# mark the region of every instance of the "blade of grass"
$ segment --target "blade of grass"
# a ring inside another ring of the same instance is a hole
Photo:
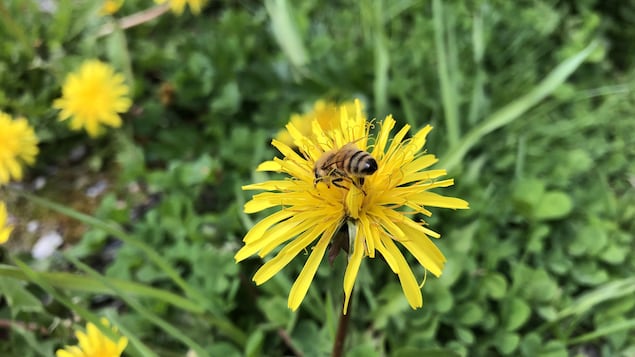
[[[50,201],[23,191],[16,190],[15,192],[35,203],[53,210],[75,219],[90,226],[100,229],[130,245],[142,251],[148,258],[153,263],[163,270],[164,273],[170,278],[189,296],[206,306],[205,299],[200,292],[191,287],[169,263],[155,251],[153,247],[149,246],[123,231],[120,227],[74,210],[65,206]]]
[[[383,19],[384,9],[384,2],[380,0],[376,0],[372,2],[373,9],[369,13],[373,14],[371,23],[373,36],[374,60],[374,81],[373,85],[375,104],[375,112],[377,116],[381,117],[386,114],[387,106],[387,95],[388,73],[390,62],[389,52],[387,47],[384,23]]]
[[[161,300],[174,306],[192,313],[201,314],[204,310],[202,307],[182,297],[165,290],[158,289],[153,287],[125,280],[109,278],[103,278],[107,279],[108,283],[120,290],[126,291],[137,296],[141,296]],[[112,290],[100,282],[89,277],[75,274],[59,272],[41,272],[40,277],[50,285],[54,287],[70,290],[104,294],[112,294]],[[12,266],[0,264],[0,276],[4,276],[28,281],[27,275],[22,271]]]
[[[202,346],[201,346],[185,334],[160,317],[144,307],[138,301],[122,290],[118,289],[113,285],[103,276],[96,271],[69,254],[64,254],[64,257],[71,262],[78,268],[93,278],[99,281],[113,291],[117,293],[117,297],[122,300],[136,311],[144,318],[152,323],[164,331],[169,335],[186,345],[187,347],[196,352],[196,356],[207,356],[207,354]]]
[[[456,147],[450,147],[449,153],[445,154],[438,165],[450,171],[460,162],[468,151],[483,137],[493,131],[513,121],[522,115],[539,102],[554,91],[559,86],[579,67],[598,45],[597,41],[592,43],[575,55],[559,64],[551,73],[529,92],[518,99],[508,104],[492,114],[483,121],[482,124],[476,126],[467,133]]]
[[[50,356],[50,350],[44,349],[43,344],[36,340],[36,339],[31,332],[27,330],[23,327],[17,324],[13,323],[10,326],[13,331],[21,336],[30,348],[41,356],[48,357]]]
[[[142,343],[140,339],[137,338],[133,331],[132,331],[125,326],[116,315],[106,312],[106,315],[109,321],[116,325],[119,330],[123,335],[127,337],[130,343],[131,347],[137,351],[141,356],[157,356],[157,354],[151,350],[148,346]]]
[[[467,117],[467,122],[470,125],[474,125],[478,120],[486,105],[486,101],[484,92],[485,82],[487,77],[482,62],[485,51],[486,44],[484,39],[483,30],[483,11],[481,8],[481,12],[477,12],[474,17],[472,35],[472,43],[474,55],[474,64],[476,69],[476,73],[474,79],[470,104]]]
[[[565,318],[574,317],[581,321],[583,316],[591,311],[596,305],[612,300],[635,294],[635,277],[610,282],[599,286],[593,290],[582,295],[571,302],[568,307],[563,309],[554,318],[536,329],[537,332],[541,332],[553,326],[561,326],[562,322]]]
[[[566,342],[567,345],[572,345],[584,343],[595,340],[599,338],[623,331],[627,331],[635,328],[635,319],[628,319],[630,320],[623,321],[604,327],[598,329],[592,332],[571,339]]]
[[[18,259],[14,258],[14,263],[23,271],[30,281],[36,284],[50,295],[56,300],[81,317],[83,320],[88,321],[94,324],[106,335],[114,341],[118,339],[117,338],[112,331],[103,327],[98,316],[94,314],[87,309],[74,303],[67,297],[55,289],[44,280],[41,278],[40,274],[29,267],[29,266]],[[133,353],[133,355],[140,357],[144,355]],[[149,356],[156,356],[154,353]]]
[[[302,42],[300,34],[295,23],[294,23],[290,9],[286,0],[266,0],[265,5],[267,12],[271,19],[271,24],[274,37],[284,53],[297,71],[302,75],[306,70],[305,66],[309,61],[307,52]]]
[[[243,345],[247,339],[246,335],[229,320],[223,316],[217,316],[212,309],[206,297],[196,289],[192,287],[180,277],[179,273],[152,248],[143,242],[128,234],[120,228],[96,218],[82,213],[61,205],[20,190],[15,189],[15,193],[37,204],[48,208],[68,216],[86,224],[102,230],[118,238],[124,242],[142,251],[148,258],[153,263],[157,266],[184,291],[186,295],[192,299],[198,304],[206,309],[212,316],[207,319],[215,323],[216,327],[224,334],[237,343]]]
[[[447,129],[449,146],[451,148],[455,147],[458,143],[460,138],[460,134],[458,110],[456,80],[450,72],[449,66],[453,63],[457,63],[456,58],[451,58],[454,51],[450,50],[456,46],[449,42],[453,40],[454,36],[449,36],[445,33],[452,30],[447,28],[444,18],[443,7],[441,0],[433,0],[433,17],[435,45],[437,56],[437,70],[440,83],[444,114]]]

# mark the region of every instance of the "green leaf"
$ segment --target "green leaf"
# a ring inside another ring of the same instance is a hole
[[[278,296],[267,299],[263,299],[259,300],[260,309],[265,315],[268,321],[272,323],[276,326],[286,326],[292,318],[292,314],[291,310],[287,306],[287,301],[285,298]]]
[[[487,294],[494,299],[498,300],[506,296],[507,291],[508,287],[507,281],[503,275],[499,273],[494,272],[486,275],[483,279],[482,285]]]
[[[351,348],[350,350],[346,351],[345,356],[348,357],[380,357],[381,355],[377,350],[375,346],[369,343],[358,345]]]
[[[573,204],[570,196],[563,192],[557,191],[553,191],[551,192],[547,192],[541,199],[534,213],[534,217],[539,220],[543,220],[558,219],[567,216],[571,211],[573,207]]]
[[[568,357],[569,355],[568,351],[566,347],[562,342],[558,341],[549,341],[541,350],[537,356],[542,357]]]
[[[240,106],[241,96],[238,85],[234,80],[224,85],[221,91],[220,95],[216,96],[212,101],[211,107],[213,111],[227,115],[230,115],[236,113]]]
[[[457,320],[462,324],[468,326],[472,326],[478,324],[484,316],[484,311],[480,304],[472,302],[458,306],[454,312],[457,316]]]
[[[617,280],[609,282],[597,287],[593,290],[580,296],[571,302],[569,306],[560,311],[557,318],[562,319],[569,316],[580,316],[587,313],[596,306],[606,301],[616,299],[625,296],[632,296],[635,292],[635,277]]]
[[[539,352],[542,348],[542,337],[537,333],[530,333],[524,336],[523,336],[522,340],[520,344],[520,348],[523,356],[537,356]]]
[[[572,274],[574,279],[582,284],[589,285],[597,285],[609,281],[609,276],[606,270],[598,266],[597,261],[586,261],[577,265]]]
[[[47,357],[51,356],[54,347],[59,342],[50,340],[46,341],[39,340],[33,332],[28,330],[23,327],[16,324],[11,324],[11,329],[22,337],[27,344],[31,350],[37,352],[41,356]]]
[[[522,214],[529,217],[532,216],[535,209],[540,203],[541,199],[545,193],[545,185],[542,180],[531,178],[533,179],[522,179],[515,183],[513,187],[512,197],[517,207]]]
[[[245,356],[250,357],[257,357],[262,355],[262,350],[264,342],[264,334],[261,329],[257,329],[257,330],[250,334],[247,340],[245,348]]]
[[[518,334],[509,332],[502,332],[495,335],[494,345],[498,350],[501,354],[506,355],[510,354],[516,350],[519,346],[520,338]]]
[[[21,312],[43,312],[42,302],[30,293],[19,280],[0,276],[0,295],[6,299],[7,303],[11,309],[12,316],[14,317]]]
[[[178,169],[179,181],[185,185],[188,186],[204,183],[210,176],[211,171],[218,166],[216,161],[212,159],[209,155],[203,155],[193,162],[181,164]]]
[[[561,63],[549,73],[549,75],[538,84],[534,88],[524,95],[495,112],[485,119],[482,124],[477,125],[465,135],[457,146],[452,148],[442,159],[438,166],[450,170],[460,163],[466,153],[486,135],[491,132],[501,127],[510,123],[520,117],[532,107],[538,103],[558,88],[571,74],[575,72],[578,68],[598,46],[598,42],[594,41],[581,51]]]
[[[519,298],[513,297],[508,300],[504,302],[503,313],[503,317],[504,321],[503,326],[508,331],[514,331],[521,327],[529,318],[531,314],[531,309],[529,305],[523,300]]]
[[[470,345],[474,343],[475,339],[474,333],[469,329],[467,328],[459,327],[455,327],[454,332],[455,330],[455,334],[459,341],[460,341],[464,344]]]
[[[599,258],[603,261],[610,264],[617,265],[621,264],[625,261],[626,257],[630,255],[630,251],[624,247],[614,244],[609,243],[608,247],[600,254]]]
[[[459,357],[460,355],[454,351],[449,349],[422,349],[411,347],[404,347],[395,351],[391,356],[394,357]]]

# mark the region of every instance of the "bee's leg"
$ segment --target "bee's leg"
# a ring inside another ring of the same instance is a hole
[[[358,177],[357,180],[352,180],[354,184],[365,196],[367,195],[363,188],[364,181],[364,177]]]
[[[343,185],[340,183],[344,181],[344,177],[338,177],[330,181],[337,187],[345,189],[349,189]]]
[[[323,182],[328,186],[326,187],[330,188],[330,181],[332,180],[324,180],[324,177],[318,177],[314,179],[314,188],[318,186],[316,185],[321,182]]]

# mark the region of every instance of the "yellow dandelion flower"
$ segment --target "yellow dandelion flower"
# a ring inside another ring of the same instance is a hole
[[[447,174],[444,169],[425,170],[437,161],[435,155],[420,153],[426,142],[426,137],[432,128],[428,125],[414,134],[410,139],[404,139],[411,128],[407,124],[389,140],[396,121],[389,115],[381,123],[377,137],[371,138],[369,132],[370,125],[363,117],[360,104],[356,101],[356,109],[353,113],[342,109],[340,119],[333,130],[326,132],[316,120],[312,123],[313,137],[304,136],[292,123],[286,126],[300,152],[296,153],[290,146],[276,140],[272,142],[285,158],[262,163],[257,170],[283,172],[292,177],[285,180],[274,180],[243,186],[244,190],[261,190],[270,191],[254,195],[244,208],[245,212],[252,213],[275,207],[281,208],[252,227],[243,240],[245,244],[235,255],[237,263],[255,254],[265,257],[280,245],[287,244],[255,273],[253,280],[259,285],[269,280],[301,252],[306,250],[311,252],[304,267],[292,287],[288,299],[289,309],[296,310],[302,302],[328,246],[344,225],[348,228],[350,252],[344,277],[343,288],[345,294],[344,313],[363,257],[375,258],[378,251],[398,278],[411,308],[421,307],[423,302],[420,287],[398,244],[411,253],[422,266],[436,276],[442,274],[445,258],[429,237],[440,238],[440,235],[415,219],[416,214],[431,216],[428,206],[458,209],[468,209],[467,201],[434,193],[430,189],[454,185],[452,179],[437,179]],[[352,142],[359,150],[366,151],[375,159],[377,168],[375,172],[361,180],[346,175],[333,176],[330,184],[324,180],[316,183],[314,164],[328,151],[341,148]]]
[[[188,5],[192,13],[197,15],[201,13],[202,9],[206,2],[206,0],[155,0],[155,3],[162,4],[168,2],[171,9],[174,14],[181,15],[184,11],[185,5]]]
[[[13,229],[12,225],[8,224],[8,214],[5,203],[0,201],[0,245],[8,241],[10,235]]]
[[[315,102],[312,110],[303,114],[292,114],[289,123],[293,125],[297,130],[305,136],[311,136],[312,132],[312,123],[315,119],[319,123],[322,130],[328,131],[337,126],[340,118],[340,111],[345,110],[351,113],[355,113],[355,102],[350,100],[339,105],[333,102],[323,100],[319,100]],[[277,140],[289,146],[293,146],[293,139],[287,129],[281,129],[276,136]]]
[[[116,73],[112,67],[105,63],[95,60],[88,60],[82,64],[78,71],[68,75],[62,89],[62,97],[54,101],[53,107],[61,110],[59,117],[60,122],[71,118],[70,126],[72,130],[78,130],[85,129],[91,137],[96,137],[103,132],[102,124],[113,127],[120,127],[122,122],[118,113],[125,113],[133,103],[129,97],[129,89],[122,74]]]
[[[38,139],[33,129],[25,118],[18,118],[13,120],[11,116],[3,112],[0,112],[0,186],[7,183],[12,179],[17,180],[21,180],[23,175],[22,164],[32,165],[38,152]]]
[[[115,13],[120,9],[123,4],[124,0],[105,0],[100,11],[102,15],[111,15]]]
[[[74,346],[67,346],[63,349],[56,350],[56,357],[120,357],[127,345],[128,341],[127,337],[119,337],[117,341],[113,341],[96,326],[91,323],[87,323],[86,334],[82,331],[77,331],[75,335],[80,345]],[[101,322],[104,327],[110,328],[110,322],[106,319],[102,317]],[[117,327],[112,327],[112,331],[116,334],[118,333]]]

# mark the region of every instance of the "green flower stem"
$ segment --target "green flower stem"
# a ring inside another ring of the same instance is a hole
[[[148,259],[157,266],[185,292],[187,296],[193,299],[197,305],[198,304],[213,314],[208,303],[208,299],[186,282],[172,266],[157,253],[154,249],[143,242],[128,234],[118,227],[93,217],[48,200],[20,190],[15,190],[16,193],[39,205],[43,206],[78,220],[86,224],[105,231],[126,243],[140,250],[147,255]],[[215,322],[215,326],[224,334],[237,343],[242,346],[246,342],[247,338],[243,332],[228,320],[214,315],[213,318],[207,319],[211,322]]]
[[[103,333],[113,340],[117,340],[117,338],[111,330],[103,327],[98,316],[94,314],[85,308],[72,302],[71,299],[59,292],[54,288],[45,280],[41,278],[41,273],[36,272],[23,262],[18,259],[14,259],[14,263],[22,270],[29,280],[36,284],[49,294],[56,300],[78,315],[83,319],[92,323],[98,327]],[[133,350],[132,354],[141,357],[142,355]]]
[[[125,280],[103,277],[104,281],[97,281],[89,277],[75,274],[59,272],[40,272],[39,277],[49,285],[53,287],[71,290],[102,294],[112,294],[114,289],[125,291],[132,295],[151,298],[163,301],[181,309],[196,314],[203,314],[204,308],[199,305],[194,303],[189,300],[165,290],[158,289],[150,286]],[[0,276],[4,276],[27,281],[29,280],[28,276],[23,271],[12,266],[0,264]]]
[[[160,317],[144,307],[135,299],[131,297],[128,293],[116,288],[115,286],[110,284],[108,280],[96,271],[69,254],[64,254],[65,258],[73,263],[74,265],[94,279],[99,281],[117,293],[117,297],[123,300],[143,317],[157,326],[176,339],[180,341],[190,349],[196,352],[196,355],[200,357],[209,356],[201,346],[185,334]]]
[[[559,64],[550,74],[528,93],[498,110],[468,132],[456,146],[451,146],[449,151],[441,160],[438,167],[443,167],[449,171],[461,162],[466,153],[487,134],[501,127],[510,123],[525,113],[533,106],[552,93],[574,72],[595,49],[599,44],[594,41],[581,51],[575,55]]]
[[[351,311],[352,297],[348,300],[347,314],[341,313],[335,338],[331,357],[339,357],[343,356],[343,352],[349,324]],[[352,290],[351,293],[352,296]]]

